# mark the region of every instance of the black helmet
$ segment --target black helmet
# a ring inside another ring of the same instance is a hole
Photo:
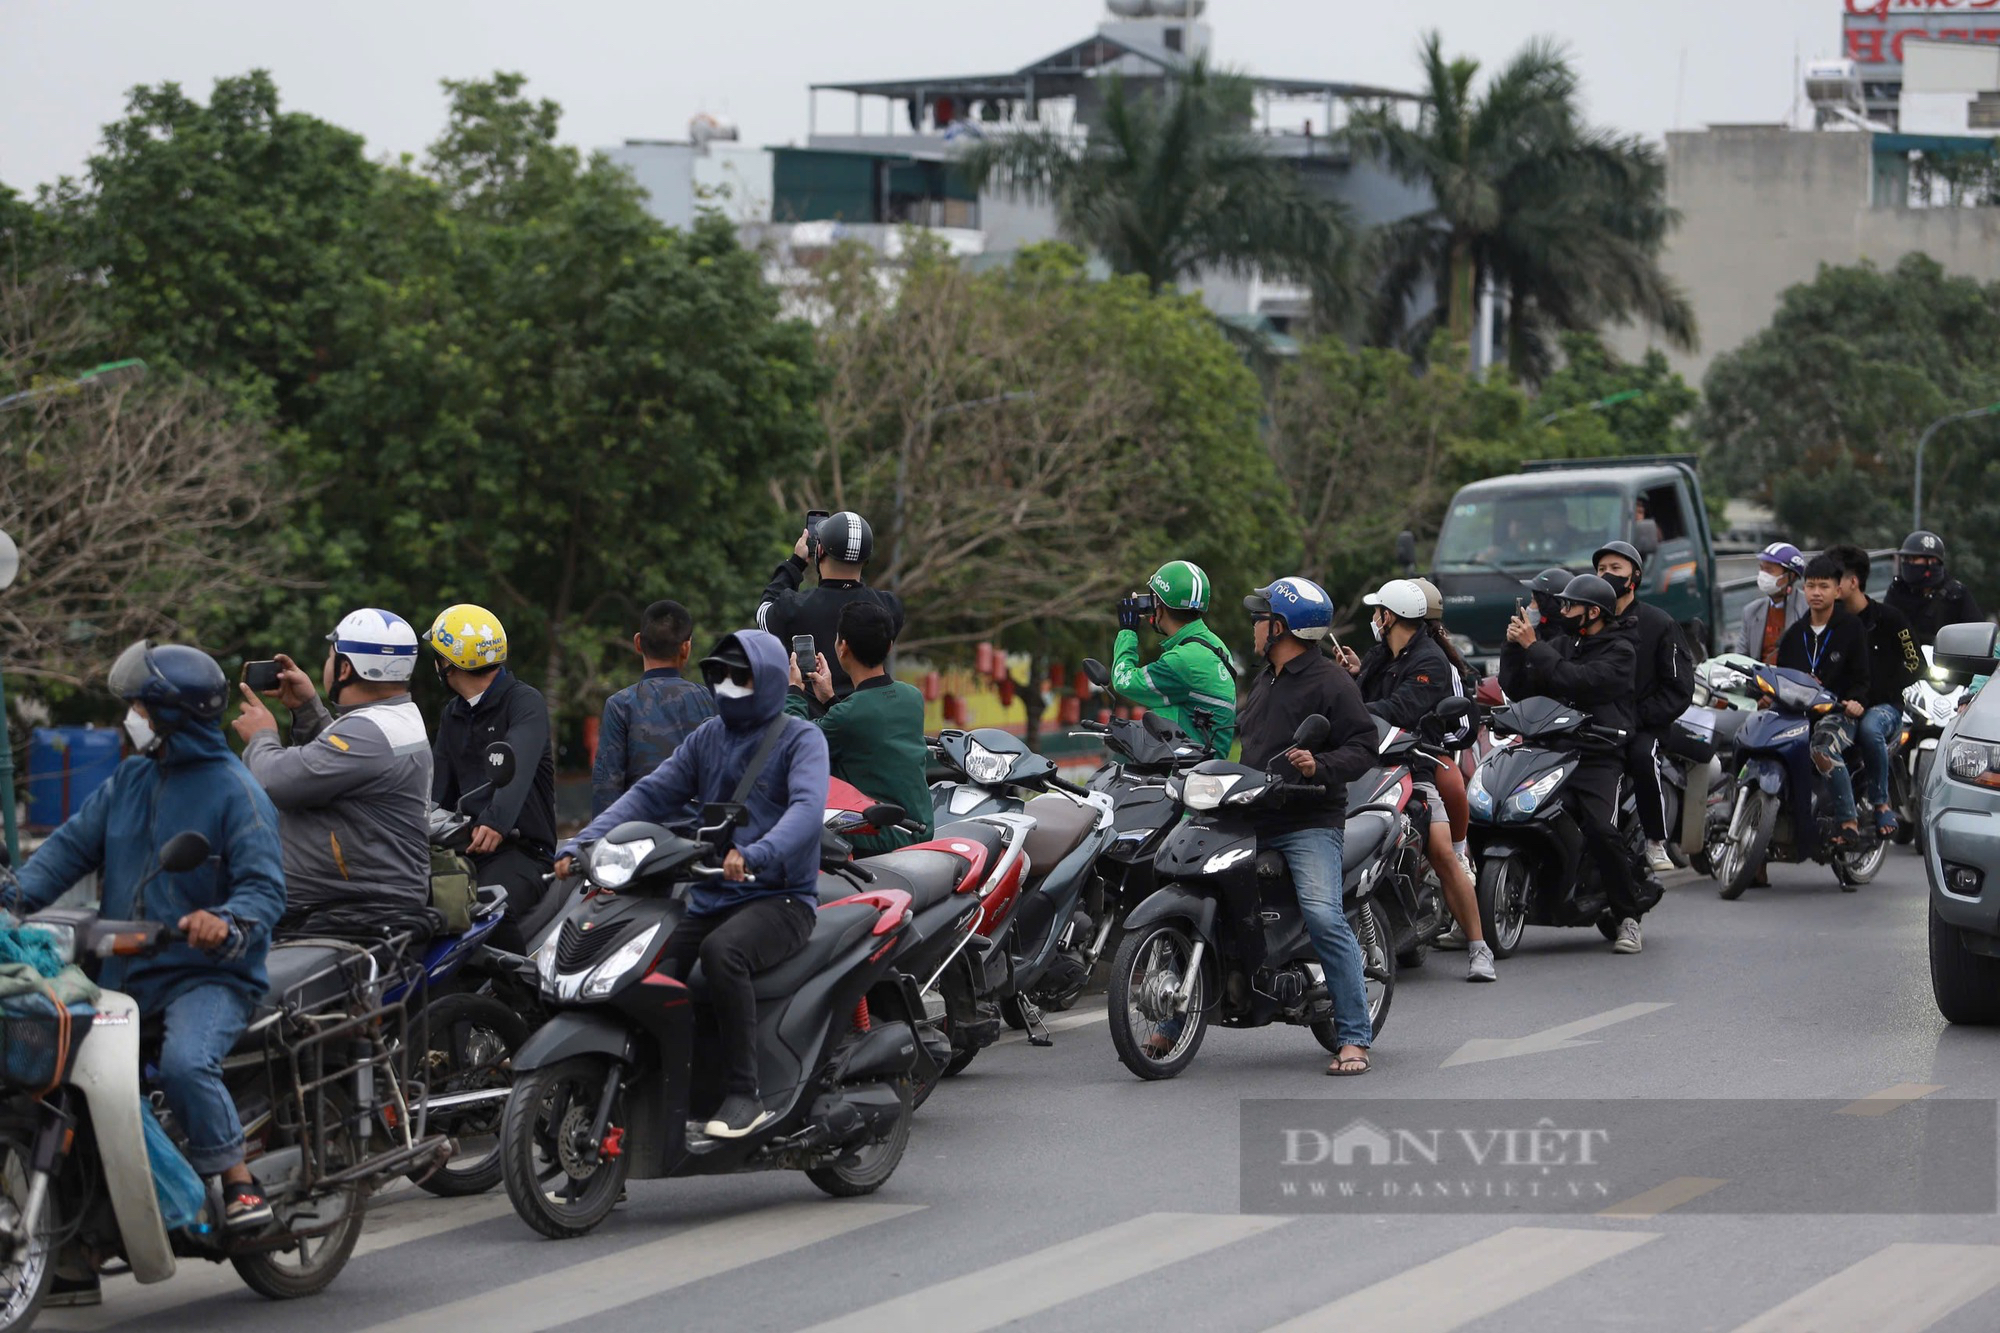
[[[1552,567],[1543,571],[1532,579],[1523,581],[1523,585],[1531,594],[1559,597],[1574,577],[1565,569],[1558,567]]]
[[[1936,533],[1920,530],[1909,534],[1902,544],[1897,562],[1897,573],[1903,582],[1916,589],[1926,590],[1940,587],[1946,579],[1946,545]],[[1934,561],[1923,565],[1914,565],[1910,563],[1912,557]]]
[[[1636,574],[1644,568],[1644,559],[1635,547],[1623,541],[1611,541],[1598,548],[1593,554],[1591,563],[1593,570],[1604,555],[1609,554],[1618,555],[1630,562]]]
[[[1945,559],[1947,553],[1944,541],[1936,533],[1920,530],[1909,534],[1902,543],[1899,554],[1934,557],[1941,561]]]
[[[216,661],[198,649],[182,645],[155,645],[142,638],[123,651],[111,667],[108,682],[111,692],[123,701],[143,703],[162,735],[189,720],[212,723],[219,720],[226,706],[229,690],[226,676]]]
[[[822,519],[815,529],[814,538],[816,553],[847,564],[863,565],[872,557],[874,541],[871,527],[859,514],[851,511],[841,511]]]
[[[1593,574],[1585,574],[1573,578],[1559,596],[1561,602],[1598,607],[1608,619],[1617,615],[1617,598],[1611,587],[1604,579]]]

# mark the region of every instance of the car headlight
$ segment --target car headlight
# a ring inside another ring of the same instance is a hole
[[[590,879],[600,887],[608,889],[620,888],[631,880],[639,864],[656,849],[654,839],[639,838],[622,843],[600,842],[592,853],[589,869]]]
[[[1952,744],[1947,761],[1948,771],[1951,777],[1959,781],[1990,788],[2000,788],[2000,747],[1978,741],[1956,740]]]
[[[965,760],[965,769],[972,782],[984,785],[998,784],[1005,781],[1013,766],[1013,757],[993,751],[973,741],[968,741]]]
[[[1533,814],[1543,802],[1554,792],[1570,771],[1567,767],[1559,767],[1531,783],[1522,785],[1510,796],[1509,807],[1523,816]]]
[[[1184,803],[1192,810],[1212,810],[1219,806],[1241,778],[1241,774],[1210,774],[1196,773],[1189,775],[1184,784]]]
[[[584,999],[596,999],[609,994],[623,976],[643,960],[651,957],[653,943],[662,927],[657,924],[628,941],[594,969],[581,987],[580,995]]]

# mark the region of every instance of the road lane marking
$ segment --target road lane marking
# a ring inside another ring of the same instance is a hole
[[[880,1333],[884,1329],[921,1329],[928,1333],[982,1333],[1271,1230],[1291,1220],[1285,1217],[1157,1213],[1141,1216],[1092,1233],[888,1300],[808,1329],[803,1333]]]
[[[1889,1246],[1808,1289],[1741,1326],[1735,1333],[1921,1333],[1963,1306],[2000,1286],[2000,1246],[1896,1243]]]
[[[1582,1039],[1584,1034],[1650,1014],[1671,1006],[1671,1003],[1635,1003],[1518,1038],[1497,1039],[1477,1038],[1467,1042],[1441,1064],[1440,1068],[1574,1048],[1597,1043],[1594,1039]]]
[[[1654,1217],[1705,1195],[1729,1183],[1726,1179],[1695,1177],[1678,1177],[1598,1212],[1599,1217],[1615,1219],[1646,1219]]]
[[[1417,1266],[1274,1327],[1269,1333],[1449,1333],[1653,1240],[1663,1233],[1514,1227]]]
[[[1901,1106],[1920,1099],[1942,1089],[1944,1085],[1930,1085],[1910,1083],[1899,1083],[1866,1096],[1838,1109],[1836,1113],[1867,1117],[1881,1117]]]
[[[1108,1016],[1108,1009],[1096,1009],[1091,1011],[1063,1014],[1045,1021],[1045,1026],[1051,1034],[1070,1030],[1105,1021]],[[1013,1031],[1003,1035],[993,1044],[1000,1045],[1019,1043],[1028,1040],[1027,1032]]]

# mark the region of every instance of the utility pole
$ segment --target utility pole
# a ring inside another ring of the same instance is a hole
[[[1913,485],[1913,530],[1922,530],[1923,484],[1923,472],[1925,452],[1933,436],[1946,425],[2000,414],[2000,402],[1988,406],[1946,416],[1931,423],[1921,435],[1916,451]]]

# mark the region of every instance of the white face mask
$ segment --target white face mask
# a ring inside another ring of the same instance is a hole
[[[755,692],[754,683],[750,685],[738,685],[733,680],[725,678],[714,687],[714,693],[721,699],[742,699],[752,697]]]
[[[124,718],[123,725],[127,735],[138,752],[142,754],[149,754],[157,747],[160,738],[150,724],[150,720],[133,706]]]
[[[1760,571],[1757,576],[1757,586],[1763,595],[1774,598],[1778,596],[1782,589],[1782,583],[1781,576],[1773,574],[1768,571]]]
[[[1374,639],[1378,644],[1384,640],[1384,631],[1381,623],[1378,618],[1371,621],[1371,628]]]

